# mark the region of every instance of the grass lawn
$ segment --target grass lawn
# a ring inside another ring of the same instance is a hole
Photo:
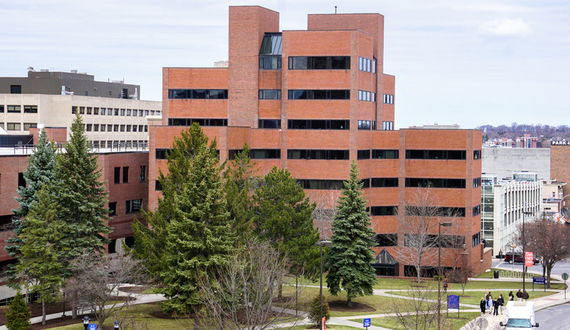
[[[460,292],[449,292],[442,296],[442,300],[446,301],[447,294],[456,294],[460,296],[460,304],[465,304],[474,305],[478,306],[480,302],[482,297],[484,297],[487,291],[466,291],[466,297],[462,297]],[[530,299],[532,299],[556,293],[557,292],[546,291],[548,292],[538,291],[526,291],[529,293]],[[494,299],[498,297],[502,292],[506,304],[508,296],[508,291],[495,291],[491,290]],[[394,291],[390,292],[387,292],[395,295],[408,296],[408,292],[404,291]],[[437,290],[432,295],[432,299],[437,299]]]
[[[453,329],[459,329],[466,324],[481,314],[478,312],[467,312],[465,313],[459,313],[459,318],[457,313],[442,314],[443,316],[443,321],[446,329],[452,330]],[[396,330],[405,329],[398,321],[396,317],[388,317],[384,318],[373,318],[371,321],[372,325],[377,326],[383,327]],[[437,324],[429,328],[431,329],[437,329]],[[357,320],[361,322],[363,320]]]

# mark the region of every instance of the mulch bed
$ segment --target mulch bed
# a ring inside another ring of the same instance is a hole
[[[341,312],[373,312],[377,311],[373,308],[365,304],[354,302],[352,302],[352,308],[347,307],[346,305],[346,301],[332,301],[328,303],[330,311]]]

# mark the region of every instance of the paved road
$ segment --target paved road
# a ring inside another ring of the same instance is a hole
[[[540,326],[539,329],[558,330],[565,330],[569,328],[570,322],[570,302],[565,304],[551,307],[541,310],[536,313],[536,322],[538,322]]]
[[[570,262],[560,262],[555,265],[552,271],[552,275],[561,275],[562,273],[566,273],[570,274]],[[511,264],[501,261],[497,259],[493,259],[492,266],[493,267],[501,266],[520,271],[522,271],[522,263]],[[538,272],[542,273],[542,264],[538,264],[528,268],[529,271]]]

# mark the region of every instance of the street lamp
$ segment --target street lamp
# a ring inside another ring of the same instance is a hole
[[[118,321],[114,321],[114,329],[119,329],[120,326],[120,322]]]
[[[323,321],[322,323],[323,315],[323,304],[322,287],[323,265],[323,246],[327,247],[331,247],[332,245],[332,241],[326,240],[321,240],[317,243],[320,247],[320,316],[319,320],[320,328],[322,330],[323,328]]]
[[[527,291],[525,290],[526,274],[526,269],[527,269],[526,265],[526,261],[525,244],[526,243],[525,238],[525,223],[526,215],[534,213],[526,211],[527,207],[525,202],[525,211],[523,211],[522,228],[522,240],[523,260],[523,293]],[[514,263],[514,257],[513,259],[513,265]]]
[[[85,330],[87,330],[89,325],[90,318],[87,316],[86,315],[83,319],[83,323]]]
[[[440,320],[441,298],[441,228],[442,226],[447,227],[453,226],[451,222],[447,222],[441,223],[441,221],[438,225],[438,309],[437,313],[438,321],[438,330],[442,329],[441,328]]]
[[[514,259],[515,251],[514,249],[516,248],[516,244],[512,244],[510,245],[512,249],[512,268],[514,271]]]

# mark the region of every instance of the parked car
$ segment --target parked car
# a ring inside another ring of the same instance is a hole
[[[525,259],[521,253],[515,253],[514,256],[514,262],[516,263],[524,263]],[[512,263],[513,261],[513,254],[511,253],[512,254],[507,253],[505,256],[504,261],[510,263]],[[540,259],[539,259],[535,257],[533,259],[533,264],[537,264],[540,263]]]

